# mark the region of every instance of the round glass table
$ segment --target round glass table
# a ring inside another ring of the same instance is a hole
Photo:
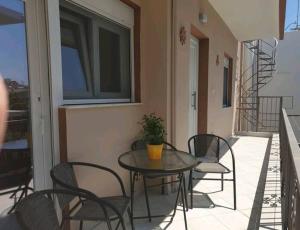
[[[187,204],[184,198],[184,193],[183,184],[184,172],[192,169],[199,164],[199,160],[192,155],[188,153],[182,151],[172,150],[163,150],[162,156],[161,160],[150,160],[147,154],[147,150],[137,150],[124,153],[120,155],[118,161],[120,166],[130,171],[130,180],[131,202],[131,210],[133,214],[134,193],[135,179],[138,173],[145,175],[149,174],[149,173],[153,174],[157,173],[163,175],[178,174],[179,178],[179,185],[175,203],[175,207],[172,215],[171,216],[171,223],[175,215],[180,194],[181,194],[181,199],[183,206],[184,217],[185,225],[185,229],[187,229],[186,208]],[[134,217],[130,217],[140,219],[149,217]],[[161,217],[165,215],[158,215],[156,216],[150,216],[153,217]]]

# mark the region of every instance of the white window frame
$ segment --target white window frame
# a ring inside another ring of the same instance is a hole
[[[117,17],[100,10],[97,8],[98,13],[97,11],[96,13],[94,9],[91,9],[92,6],[84,3],[84,1],[64,1],[81,8],[84,10],[88,11],[95,15],[98,15],[103,18],[104,17],[110,20],[114,23],[116,23],[129,29],[130,33],[130,81],[131,81],[129,86],[131,87],[130,92],[130,98],[125,98],[97,99],[66,99],[62,98],[62,103],[65,105],[74,105],[79,104],[77,105],[90,104],[103,104],[126,103],[135,103],[135,90],[134,92],[135,87],[134,82],[135,84],[135,80],[134,75],[135,77],[134,68],[134,23],[130,21],[123,20]],[[61,94],[63,94],[63,89],[62,74],[61,77]],[[120,2],[120,4],[124,4],[122,3]],[[132,12],[133,14],[133,9]]]

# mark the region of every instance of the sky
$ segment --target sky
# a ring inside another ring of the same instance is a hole
[[[17,23],[19,24],[0,25],[0,75],[4,78],[8,78],[16,81],[21,84],[28,85],[28,76],[27,53],[26,38],[25,23]],[[24,14],[24,3],[20,0],[0,0],[0,6],[5,7],[18,12],[21,14]]]
[[[298,0],[287,0],[286,11],[286,20],[285,27],[287,31],[290,31],[291,28],[295,27],[295,24],[292,25],[290,24],[296,22],[297,18],[297,12],[298,4]]]

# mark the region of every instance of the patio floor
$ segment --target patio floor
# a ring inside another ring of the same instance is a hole
[[[278,183],[278,173],[277,169],[279,162],[279,140],[278,135],[274,135],[272,140],[268,138],[243,136],[231,138],[232,146],[235,153],[236,165],[237,187],[237,211],[232,210],[233,204],[233,193],[232,182],[225,182],[223,192],[220,191],[221,185],[219,181],[202,181],[194,184],[195,197],[194,200],[194,209],[187,211],[188,229],[195,230],[203,229],[220,230],[280,229],[280,194],[280,180]],[[175,218],[172,223],[169,222],[170,218],[154,218],[150,224],[147,220],[135,220],[135,229],[140,230],[147,230],[174,229],[179,230],[184,229],[184,221],[182,209],[179,205]],[[158,190],[152,190],[150,196],[150,205],[152,213],[156,215],[168,213],[171,214],[173,210],[175,197],[174,193],[167,195],[160,195]],[[135,215],[146,215],[145,197],[141,194],[136,196],[134,211]],[[231,167],[230,153],[225,153],[221,161],[227,166]],[[85,225],[85,229],[106,229],[101,225],[93,223]],[[202,193],[207,193],[210,199],[205,195]],[[264,191],[266,183],[266,193]]]
[[[232,182],[224,182],[224,191],[220,192],[221,184],[219,181],[208,181],[194,182],[194,209],[190,209],[187,213],[188,229],[195,230],[203,229],[218,230],[237,230],[268,229],[270,230],[281,229],[280,196],[279,146],[279,136],[274,134],[272,139],[261,137],[240,136],[234,137],[230,141],[235,154],[236,164],[237,188],[237,210],[233,211],[233,193]],[[170,218],[154,218],[150,224],[147,220],[135,220],[135,230],[147,230],[174,229],[179,230],[184,229],[184,220],[181,206],[179,206],[176,215],[172,223],[169,222]],[[171,214],[174,207],[176,193],[172,193],[168,195],[161,195],[158,189],[150,189],[150,206],[153,215],[166,214]],[[145,199],[143,194],[136,194],[135,200],[134,215],[146,215],[146,210]],[[90,222],[84,224],[84,229],[107,229],[100,223]],[[1,209],[2,215],[10,205],[7,196],[0,197]],[[226,166],[231,167],[231,156],[225,149],[221,162]],[[229,178],[232,175],[224,175]],[[213,176],[210,174],[203,177]]]

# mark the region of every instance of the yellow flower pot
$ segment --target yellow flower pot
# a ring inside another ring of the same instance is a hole
[[[163,148],[163,144],[159,145],[152,145],[148,144],[147,146],[148,158],[151,160],[160,160],[161,158]]]

